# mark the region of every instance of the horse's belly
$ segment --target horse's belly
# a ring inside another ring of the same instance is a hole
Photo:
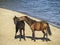
[[[39,24],[35,26],[35,30],[40,31],[40,24]]]

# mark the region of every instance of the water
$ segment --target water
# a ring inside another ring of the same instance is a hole
[[[3,0],[0,4],[0,7],[7,8],[8,9],[17,11],[22,12],[28,13],[30,16],[33,16],[40,19],[43,19],[54,25],[58,27],[60,27],[60,0],[6,0],[4,2]]]

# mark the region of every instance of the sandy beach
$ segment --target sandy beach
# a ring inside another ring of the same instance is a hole
[[[31,38],[32,34],[30,27],[29,28],[28,24],[24,23],[26,24],[25,28],[26,32],[25,31],[26,35],[25,33],[26,37],[26,41],[25,42],[22,38],[22,41],[19,41],[19,38],[16,39],[14,38],[15,34],[15,26],[13,21],[13,17],[16,15],[18,17],[27,15],[25,14],[14,11],[2,8],[0,8],[0,45],[60,45],[60,29],[55,27],[51,25],[50,26],[52,32],[52,36],[48,36],[48,37],[50,41],[46,42],[45,40],[44,42],[40,39],[43,35],[41,31],[36,31],[35,33],[35,37],[37,37],[36,42],[35,42],[32,40],[31,40],[30,36]],[[38,21],[40,20],[33,17],[30,17],[33,19]],[[18,34],[16,35],[19,35],[19,31]]]

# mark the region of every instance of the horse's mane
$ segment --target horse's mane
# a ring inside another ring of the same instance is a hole
[[[36,22],[36,21],[28,17],[27,16],[28,21],[35,22]]]
[[[41,22],[47,23],[47,22],[43,20],[41,21],[37,21],[32,19],[28,17],[27,16],[28,23],[31,23],[32,24],[36,22],[43,23]]]
[[[36,21],[26,16],[27,20],[26,22],[30,25],[36,22]]]

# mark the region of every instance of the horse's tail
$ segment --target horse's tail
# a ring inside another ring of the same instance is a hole
[[[52,35],[52,33],[50,29],[48,22],[47,25],[47,31],[49,35]]]

